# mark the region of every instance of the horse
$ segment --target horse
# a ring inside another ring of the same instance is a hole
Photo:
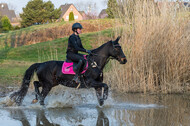
[[[35,71],[38,79],[39,80],[33,82],[35,89],[35,94],[36,92],[35,99],[32,101],[35,103],[39,101],[40,105],[44,105],[44,100],[52,88],[60,84],[64,86],[70,87],[73,88],[93,88],[95,89],[97,98],[100,106],[104,105],[104,100],[106,100],[108,96],[108,85],[105,83],[103,83],[103,70],[105,66],[109,61],[110,59],[114,59],[116,60],[121,64],[126,64],[127,60],[125,55],[119,43],[120,36],[118,36],[116,40],[113,41],[111,40],[105,43],[99,47],[95,49],[91,50],[91,54],[87,55],[88,68],[85,73],[81,74],[80,78],[81,82],[82,83],[78,84],[72,81],[74,75],[67,74],[63,74],[62,71],[62,66],[64,62],[65,61],[49,61],[41,63],[35,63],[30,66],[25,72],[20,89],[10,95],[10,98],[19,106],[21,105],[24,98],[27,93],[31,79],[32,79],[34,73]],[[39,87],[43,87],[42,88],[40,92]]]

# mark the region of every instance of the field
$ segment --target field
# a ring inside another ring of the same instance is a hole
[[[128,60],[127,65],[121,65],[116,61],[111,61],[106,68],[104,76],[105,80],[104,80],[109,86],[111,90],[116,90],[122,92],[149,93],[153,94],[162,93],[166,94],[171,93],[190,93],[190,21],[189,23],[190,16],[190,12],[182,8],[176,11],[175,8],[162,7],[159,12],[158,10],[152,2],[145,2],[143,3],[136,1],[136,3],[131,3],[127,5],[123,4],[122,14],[118,9],[118,17],[115,19],[87,20],[80,23],[85,27],[84,32],[81,36],[84,47],[88,49],[92,49],[97,47],[111,39],[115,39],[118,35],[122,36],[120,42]],[[19,30],[4,34],[0,37],[0,60],[1,64],[0,71],[0,84],[5,86],[10,85],[16,85],[20,84],[24,72],[28,66],[35,62],[41,62],[49,60],[65,60],[65,54],[67,45],[68,35],[72,33],[70,29],[73,22],[58,22],[60,23],[55,23],[29,27],[29,28]]]

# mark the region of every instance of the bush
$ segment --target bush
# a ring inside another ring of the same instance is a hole
[[[15,30],[17,30],[21,28],[19,26],[15,26],[14,29]]]
[[[74,21],[74,16],[73,12],[70,12],[69,17],[69,21]]]
[[[7,16],[3,16],[1,20],[1,24],[2,30],[6,32],[7,31],[11,30],[12,28],[12,26],[8,17]]]

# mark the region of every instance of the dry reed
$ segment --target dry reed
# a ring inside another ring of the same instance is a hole
[[[112,68],[106,75],[106,82],[110,84],[111,88],[119,91],[126,92],[132,92],[155,93],[181,93],[190,91],[190,26],[189,17],[185,17],[180,15],[182,13],[189,13],[181,6],[177,6],[177,2],[170,5],[166,2],[159,4],[149,0],[136,0],[132,1],[128,0],[122,0],[118,2],[123,6],[119,6],[119,12],[118,14],[121,20],[123,26],[121,29],[115,28],[115,35],[121,34],[122,38],[120,42],[127,57],[128,63],[124,65],[118,65],[118,63],[114,61],[112,63]]]

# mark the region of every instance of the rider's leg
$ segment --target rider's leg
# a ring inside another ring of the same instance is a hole
[[[73,62],[77,62],[79,64],[77,64],[75,68],[74,66],[74,70],[76,74],[73,79],[74,82],[79,83],[80,83],[80,74],[81,70],[80,72],[81,68],[85,62],[85,60],[82,54],[80,54],[68,53],[67,56],[67,58],[73,61]]]
[[[74,65],[74,70],[76,74],[75,75],[73,79],[74,82],[79,83],[80,83],[80,70],[83,63],[82,60],[79,60],[78,64],[75,66]]]

